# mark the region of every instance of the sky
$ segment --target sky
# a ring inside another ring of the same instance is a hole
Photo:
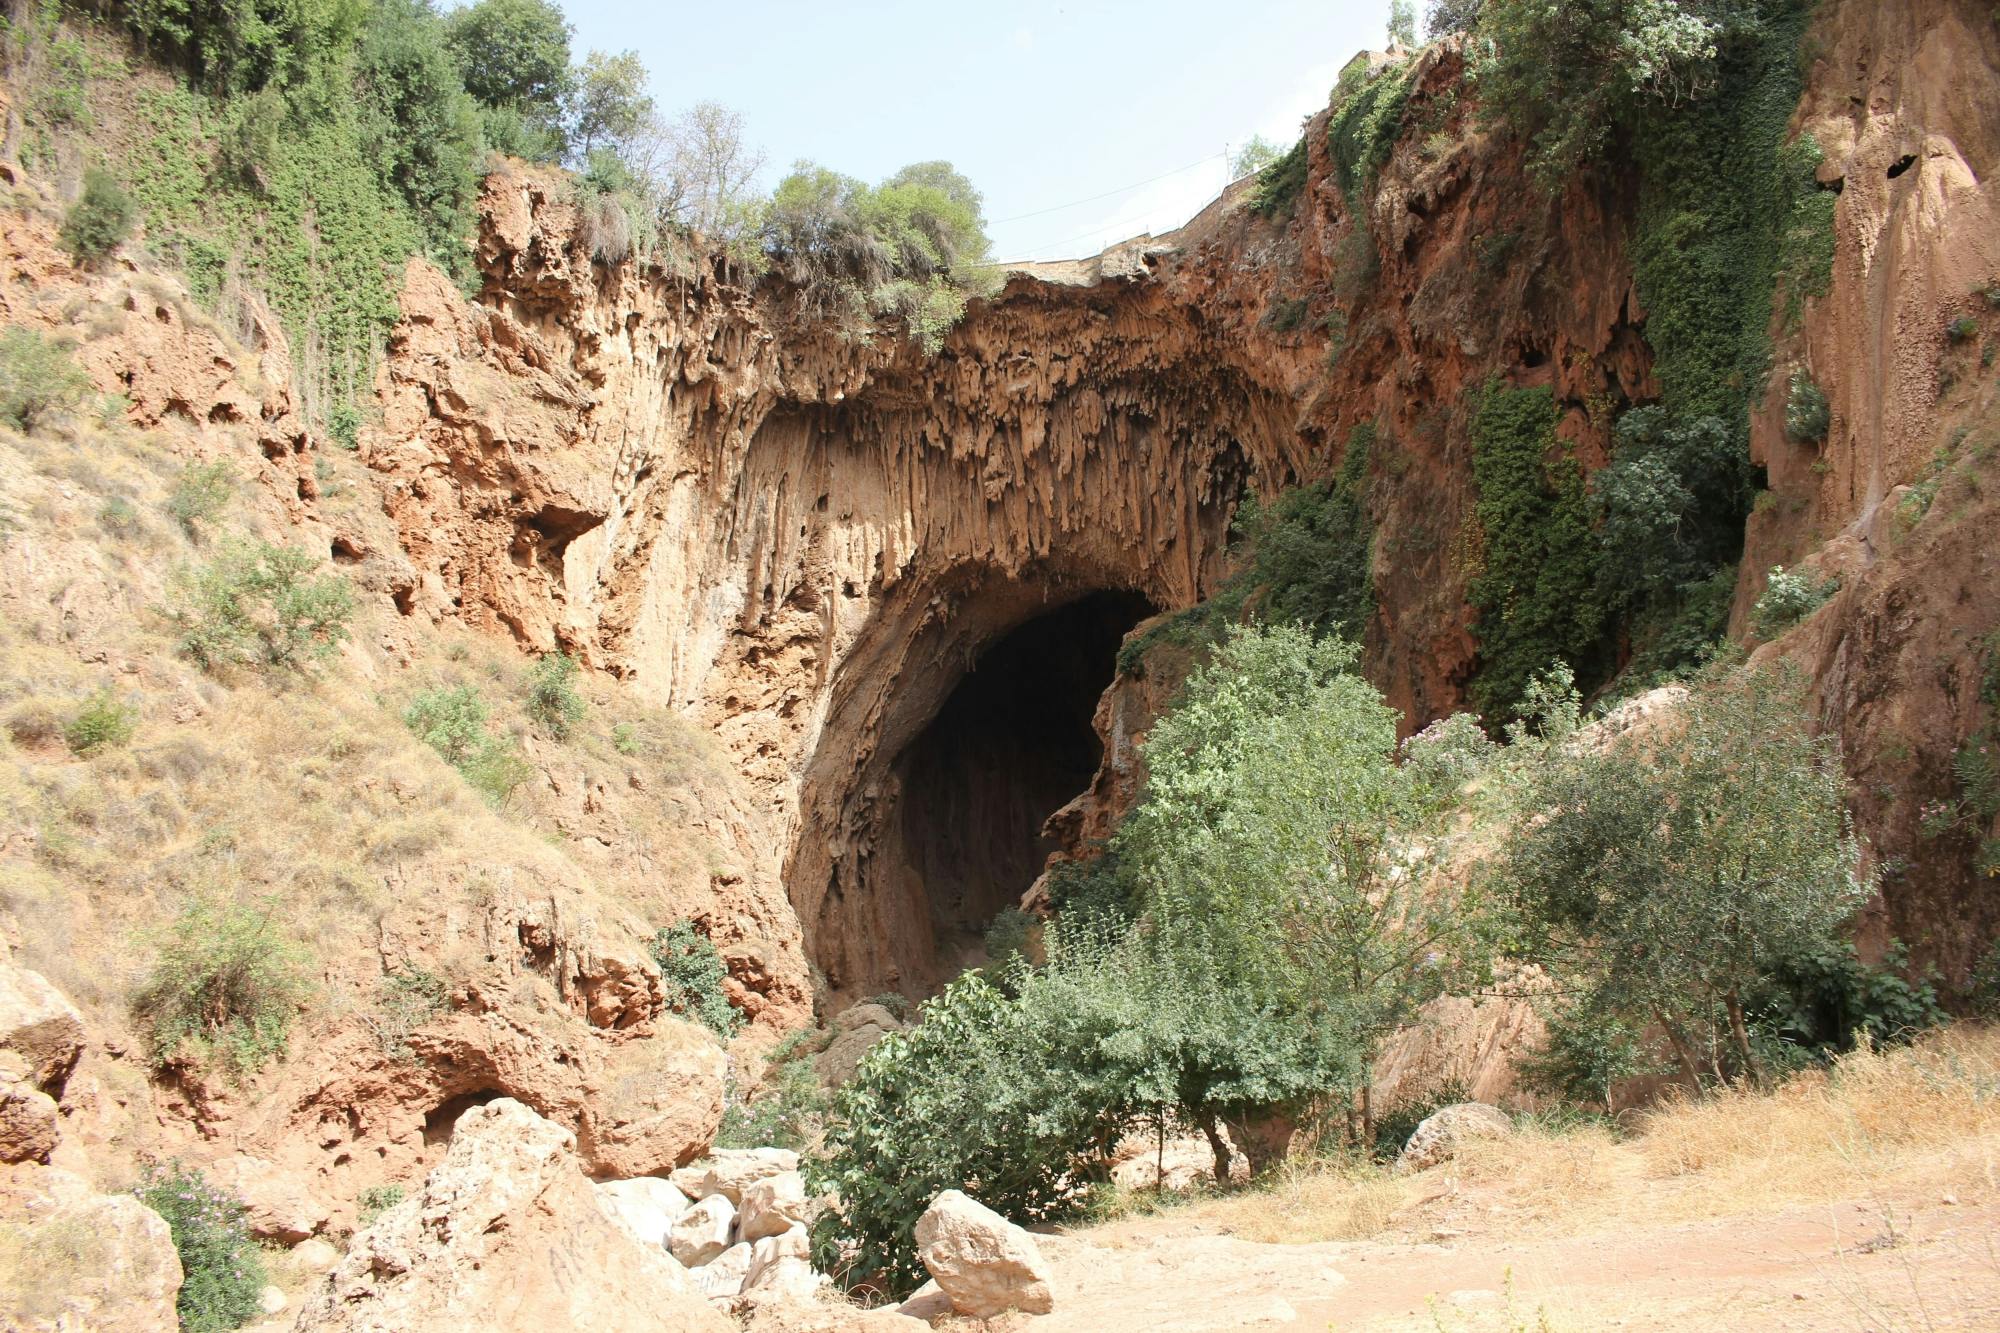
[[[1301,119],[1324,106],[1341,66],[1359,50],[1384,46],[1388,0],[1160,0],[1147,4],[1033,0],[1012,5],[744,0],[657,4],[623,0],[560,0],[575,28],[574,50],[637,51],[651,71],[653,97],[668,114],[699,101],[715,100],[742,113],[748,139],[766,155],[766,188],[801,158],[874,182],[913,162],[942,158],[955,164],[982,192],[996,259],[1076,258],[1145,231],[1158,234],[1184,223],[1227,184],[1226,153],[1257,134],[1286,147],[1297,140]]]

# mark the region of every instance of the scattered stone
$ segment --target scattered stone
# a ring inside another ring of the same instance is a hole
[[[740,1293],[753,1260],[753,1247],[746,1243],[739,1243],[724,1250],[710,1261],[692,1270],[690,1275],[696,1290],[712,1301],[727,1299]]]
[[[1463,1144],[1472,1140],[1510,1137],[1513,1131],[1512,1121],[1497,1108],[1481,1103],[1461,1103],[1439,1109],[1420,1123],[1397,1159],[1397,1169],[1403,1171],[1421,1171],[1451,1159]]]
[[[668,1248],[675,1259],[691,1269],[709,1263],[731,1247],[736,1212],[728,1199],[720,1194],[712,1194],[698,1202],[672,1224],[668,1240]]]
[[[777,1236],[793,1228],[808,1225],[811,1219],[804,1180],[798,1171],[787,1171],[753,1183],[742,1191],[738,1233],[743,1240],[754,1241]]]
[[[38,973],[0,962],[0,1050],[17,1052],[27,1062],[26,1080],[53,1097],[58,1097],[82,1053],[86,1031],[80,1014],[61,992]]]
[[[0,1052],[0,1163],[47,1162],[61,1140],[60,1109],[55,1100],[28,1080],[25,1060],[15,1052]]]
[[[295,1262],[302,1268],[311,1272],[325,1272],[340,1262],[341,1252],[329,1242],[316,1238],[311,1238],[300,1242],[291,1248],[290,1253]]]
[[[1031,1234],[958,1190],[947,1190],[937,1197],[915,1225],[915,1237],[921,1259],[958,1314],[984,1319],[1014,1310],[1043,1315],[1054,1310],[1048,1267]]]
[[[472,1107],[457,1122],[445,1160],[415,1193],[387,1211],[357,1237],[328,1277],[303,1300],[294,1333],[379,1333],[389,1330],[537,1333],[550,1329],[673,1329],[696,1333],[729,1333],[732,1325],[689,1289],[688,1275],[667,1254],[638,1242],[604,1214],[574,1152],[575,1136],[511,1098]]]
[[[259,1308],[265,1315],[275,1315],[283,1311],[289,1303],[283,1290],[274,1285],[266,1285],[260,1291],[258,1300]]]
[[[719,1194],[733,1205],[740,1203],[744,1189],[760,1180],[798,1169],[798,1155],[793,1151],[767,1147],[754,1149],[718,1149],[706,1160],[673,1172],[670,1181],[691,1199],[700,1199]]]
[[[951,1302],[934,1278],[928,1281],[911,1294],[897,1309],[899,1313],[929,1324],[955,1313]]]
[[[634,1179],[600,1182],[595,1187],[597,1201],[606,1213],[644,1243],[665,1248],[673,1226],[691,1207],[690,1199],[668,1181],[654,1176]]]
[[[212,1184],[237,1198],[245,1206],[245,1219],[254,1236],[288,1245],[309,1238],[328,1222],[331,1211],[296,1180],[268,1161],[238,1153],[211,1164],[205,1173]]]
[[[768,1268],[787,1258],[810,1261],[811,1245],[809,1233],[804,1226],[796,1226],[784,1232],[756,1240],[752,1247],[752,1260],[745,1278],[745,1288],[750,1289],[759,1285],[759,1276]]]
[[[803,1300],[810,1299],[820,1288],[825,1280],[811,1265],[808,1259],[785,1255],[744,1278],[741,1290],[746,1294],[754,1292],[785,1298]]]

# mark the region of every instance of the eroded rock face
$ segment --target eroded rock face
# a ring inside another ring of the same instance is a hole
[[[26,1065],[21,1072],[29,1084],[58,1097],[84,1049],[85,1031],[82,1017],[68,999],[40,974],[0,960],[0,1051],[13,1051]]]
[[[176,1333],[180,1326],[175,1304],[184,1274],[166,1221],[131,1196],[95,1194],[80,1179],[63,1171],[37,1170],[35,1176],[10,1178],[0,1200],[0,1326],[29,1333],[66,1333],[70,1330],[97,1330],[103,1333]]]
[[[937,1197],[916,1224],[915,1238],[921,1259],[957,1313],[982,1320],[1013,1311],[1045,1315],[1054,1309],[1047,1265],[1031,1235],[958,1190],[948,1190]]]
[[[325,1282],[306,1297],[294,1327],[302,1333],[318,1330],[531,1330],[581,1328],[727,1330],[731,1325],[689,1289],[687,1276],[667,1253],[640,1243],[601,1211],[574,1151],[574,1135],[515,1101],[504,1099],[469,1110],[460,1118],[445,1161],[413,1196],[392,1208],[359,1236]]]

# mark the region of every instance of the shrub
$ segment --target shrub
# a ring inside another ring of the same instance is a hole
[[[27,327],[13,325],[0,334],[0,418],[24,433],[31,433],[51,419],[76,409],[93,388],[87,374],[73,362],[68,346]]]
[[[206,463],[192,463],[183,468],[170,491],[166,506],[168,513],[191,539],[199,537],[201,528],[220,518],[234,492],[236,473],[227,461],[219,459]]]
[[[1830,407],[1827,397],[1803,368],[1794,371],[1790,379],[1785,411],[1785,428],[1788,439],[1797,444],[1815,444],[1826,440],[1830,427]]]
[[[1305,186],[1309,170],[1308,146],[1302,137],[1291,149],[1259,170],[1257,185],[1249,204],[1252,211],[1267,218],[1290,214]]]
[[[1837,577],[1817,582],[1809,574],[1788,572],[1781,566],[1774,566],[1769,574],[1766,587],[1753,607],[1750,622],[1751,633],[1760,639],[1770,639],[1803,620],[1828,600],[1840,587]]]
[[[645,752],[645,745],[634,724],[627,722],[618,722],[612,729],[611,742],[617,753],[629,757],[635,757]]]
[[[719,1148],[780,1147],[799,1151],[812,1145],[822,1126],[829,1101],[808,1058],[775,1063],[766,1074],[764,1093],[748,1101],[730,1093],[714,1145]]]
[[[338,575],[309,576],[319,563],[305,552],[261,542],[236,542],[226,545],[211,562],[177,571],[171,583],[176,599],[169,613],[180,631],[180,649],[205,669],[239,665],[304,669],[328,657],[349,636],[347,626],[355,608],[351,585]]]
[[[1375,533],[1366,510],[1364,490],[1375,434],[1373,423],[1364,423],[1350,434],[1338,475],[1329,481],[1284,492],[1267,507],[1247,498],[1237,517],[1237,527],[1253,545],[1252,579],[1257,586],[1259,618],[1271,623],[1295,623],[1357,641],[1365,634],[1374,611],[1375,595],[1371,566]]]
[[[1879,966],[1862,963],[1851,940],[1840,940],[1776,962],[1764,993],[1751,1002],[1750,1023],[1772,1044],[1823,1063],[1854,1049],[1857,1039],[1878,1046],[1908,1041],[1947,1020],[1929,980],[1906,978],[1907,952],[1893,940]]]
[[[729,1002],[722,986],[728,971],[714,945],[690,920],[684,919],[656,932],[649,949],[660,969],[669,1009],[700,1022],[725,1040],[734,1034],[742,1023],[742,1017]]]
[[[1978,335],[1979,329],[1978,321],[1971,316],[1961,316],[1951,321],[1947,327],[1947,335],[1951,343],[1960,344],[1970,341]]]
[[[527,709],[530,717],[552,737],[559,740],[567,738],[584,715],[585,705],[572,684],[578,668],[577,662],[564,651],[543,656],[530,670]]]
[[[140,516],[138,508],[128,499],[122,496],[110,496],[100,506],[98,517],[100,524],[109,531],[120,536],[129,536],[140,530]]]
[[[1750,509],[1752,476],[1746,432],[1712,416],[1677,422],[1665,408],[1652,406],[1629,410],[1618,423],[1616,446],[1610,463],[1590,479],[1591,504],[1597,520],[1599,590],[1609,608],[1648,604],[1663,607],[1686,588],[1736,560],[1741,548],[1743,521]]]
[[[1469,31],[1477,24],[1483,0],[1432,0],[1426,23],[1426,35],[1432,39],[1455,33]]]
[[[64,739],[70,750],[80,756],[87,756],[101,750],[122,745],[130,739],[136,727],[137,709],[121,701],[111,687],[107,686],[91,696],[64,727]]]
[[[260,1294],[268,1279],[262,1254],[251,1235],[242,1203],[209,1184],[201,1171],[173,1162],[163,1168],[148,1168],[135,1192],[139,1200],[166,1221],[183,1270],[183,1280],[176,1300],[180,1328],[186,1333],[218,1333],[240,1327],[261,1315]]]
[[[217,1062],[234,1078],[245,1078],[285,1051],[292,1023],[310,995],[309,955],[273,922],[282,906],[275,896],[253,906],[208,893],[195,896],[182,907],[160,943],[158,956],[138,997],[137,1010],[155,1066],[201,1068]]]
[[[406,708],[402,719],[408,728],[464,776],[491,804],[499,807],[530,772],[511,739],[493,734],[486,728],[490,711],[475,687],[467,685],[423,691]]]
[[[337,447],[351,452],[359,449],[359,430],[362,423],[362,412],[353,403],[344,401],[335,405],[328,413],[328,433]]]
[[[387,973],[378,988],[376,1014],[369,1020],[372,1032],[383,1051],[393,1057],[406,1059],[411,1053],[407,1040],[410,1034],[448,1008],[449,984],[435,973],[419,968],[411,968]]]
[[[107,256],[130,235],[137,218],[136,204],[110,172],[94,167],[85,172],[82,192],[66,211],[61,230],[62,241],[79,267],[94,264]]]
[[[388,1183],[367,1187],[357,1196],[357,1227],[363,1229],[369,1226],[384,1213],[401,1203],[406,1195],[402,1185]]]

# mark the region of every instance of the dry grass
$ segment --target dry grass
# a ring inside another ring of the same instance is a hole
[[[2000,1148],[2000,1028],[1963,1024],[1892,1051],[1858,1050],[1829,1070],[1802,1073],[1770,1093],[1730,1092],[1701,1101],[1669,1104],[1645,1118],[1636,1144],[1650,1176],[1682,1182],[1684,1203],[1705,1216],[1776,1200],[1812,1202],[1864,1192],[1890,1181],[1903,1185],[1942,1183],[1993,1191]]]

